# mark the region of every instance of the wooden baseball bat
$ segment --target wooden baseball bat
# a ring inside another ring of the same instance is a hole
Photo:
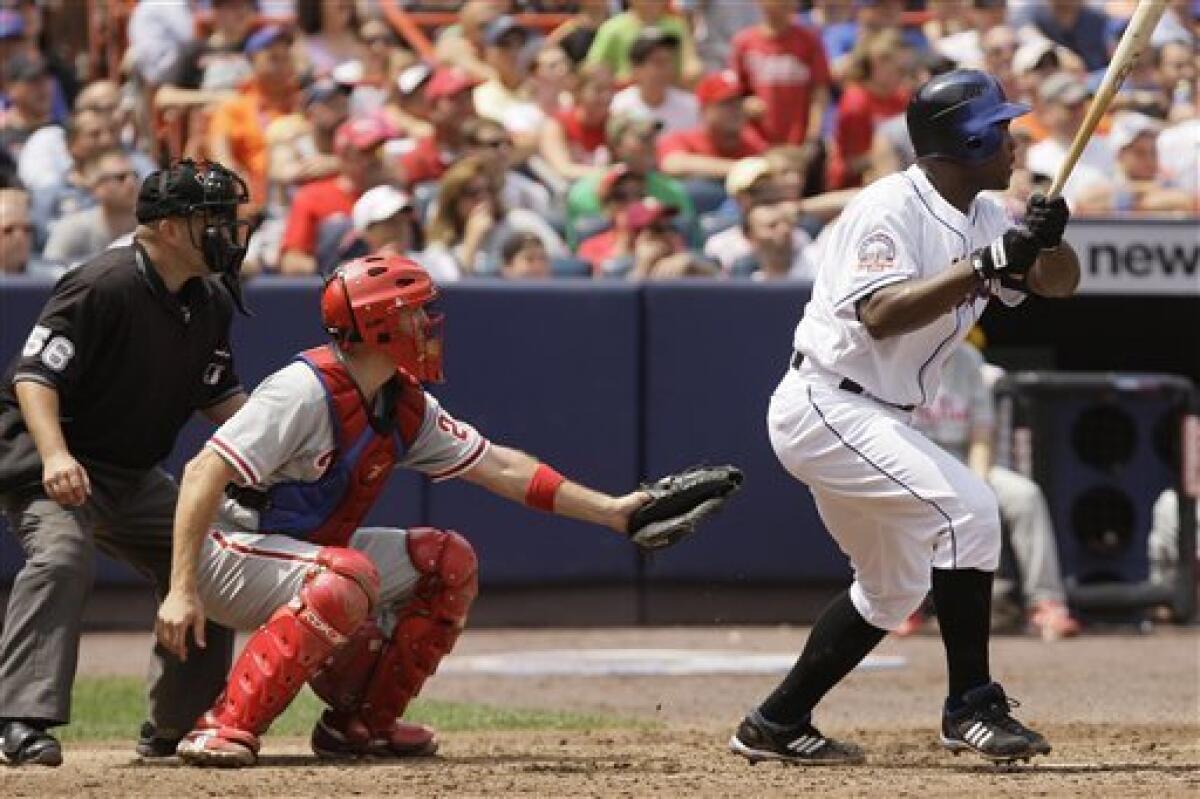
[[[1165,10],[1168,0],[1141,0],[1138,5],[1116,49],[1100,86],[1090,105],[1086,118],[1076,134],[1066,157],[1058,170],[1048,196],[1054,197],[1060,194],[1102,116],[1106,112],[1119,88],[1148,44],[1152,33]]]

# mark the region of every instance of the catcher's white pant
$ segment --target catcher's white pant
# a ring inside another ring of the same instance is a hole
[[[996,498],[991,488],[953,456],[909,426],[909,413],[836,387],[837,379],[806,362],[798,369],[789,369],[771,399],[768,417],[770,441],[783,467],[810,487],[823,522],[851,562],[855,577],[849,593],[856,608],[870,624],[892,631],[921,604],[931,585],[931,569],[971,568],[995,572],[1000,556],[1000,523]]]
[[[204,541],[198,573],[198,588],[207,616],[218,623],[239,630],[254,630],[266,622],[276,610],[298,596],[306,574],[313,566],[321,546],[282,535],[212,530]],[[405,530],[373,527],[356,530],[348,545],[365,553],[377,568],[381,582],[379,607],[382,613],[407,602],[420,576],[409,558]]]

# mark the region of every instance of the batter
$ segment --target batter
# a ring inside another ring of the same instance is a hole
[[[1009,715],[1011,701],[989,673],[988,650],[992,583],[1000,552],[1000,521],[994,492],[976,474],[909,424],[913,409],[934,399],[943,364],[995,296],[1008,306],[1020,303],[1028,292],[1059,298],[1072,294],[1079,280],[1078,257],[1061,238],[1069,216],[1065,201],[1034,196],[1026,209],[1024,227],[1015,227],[1000,204],[980,192],[1006,189],[1013,169],[1014,144],[1007,125],[1029,108],[1007,101],[997,80],[981,71],[957,70],[931,79],[909,101],[907,122],[919,159],[909,170],[883,178],[864,190],[836,221],[805,312],[795,332],[789,368],[772,397],[768,415],[770,441],[783,467],[811,490],[823,523],[851,561],[855,580],[820,616],[796,665],[775,691],[742,721],[728,746],[753,762],[767,758],[802,763],[857,763],[865,758],[859,747],[824,736],[811,722],[818,701],[915,610],[932,587],[947,656],[949,686],[942,714],[941,741],[954,752],[968,750],[1000,762],[1050,752],[1050,743]]]

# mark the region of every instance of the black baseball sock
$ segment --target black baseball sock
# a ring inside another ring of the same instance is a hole
[[[973,569],[932,569],[932,585],[935,608],[946,653],[949,686],[948,709],[953,710],[961,705],[961,697],[968,690],[991,682],[989,663],[989,648],[992,587],[994,573]]]
[[[800,657],[783,681],[758,709],[765,719],[778,725],[791,726],[807,722],[813,709],[823,696],[847,674],[886,636],[887,632],[868,623],[853,605],[848,590],[838,595],[823,612],[813,628]]]

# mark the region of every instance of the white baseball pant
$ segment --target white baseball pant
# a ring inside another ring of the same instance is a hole
[[[867,397],[842,390],[829,382],[836,378],[818,371],[806,361],[799,369],[789,369],[773,395],[768,414],[769,436],[777,457],[790,474],[809,486],[824,524],[850,560],[855,574],[849,596],[866,621],[885,630],[893,630],[921,604],[931,585],[931,569],[969,568],[995,572],[1000,556],[1000,522],[996,498],[991,488],[958,460],[908,425],[910,414]]]

